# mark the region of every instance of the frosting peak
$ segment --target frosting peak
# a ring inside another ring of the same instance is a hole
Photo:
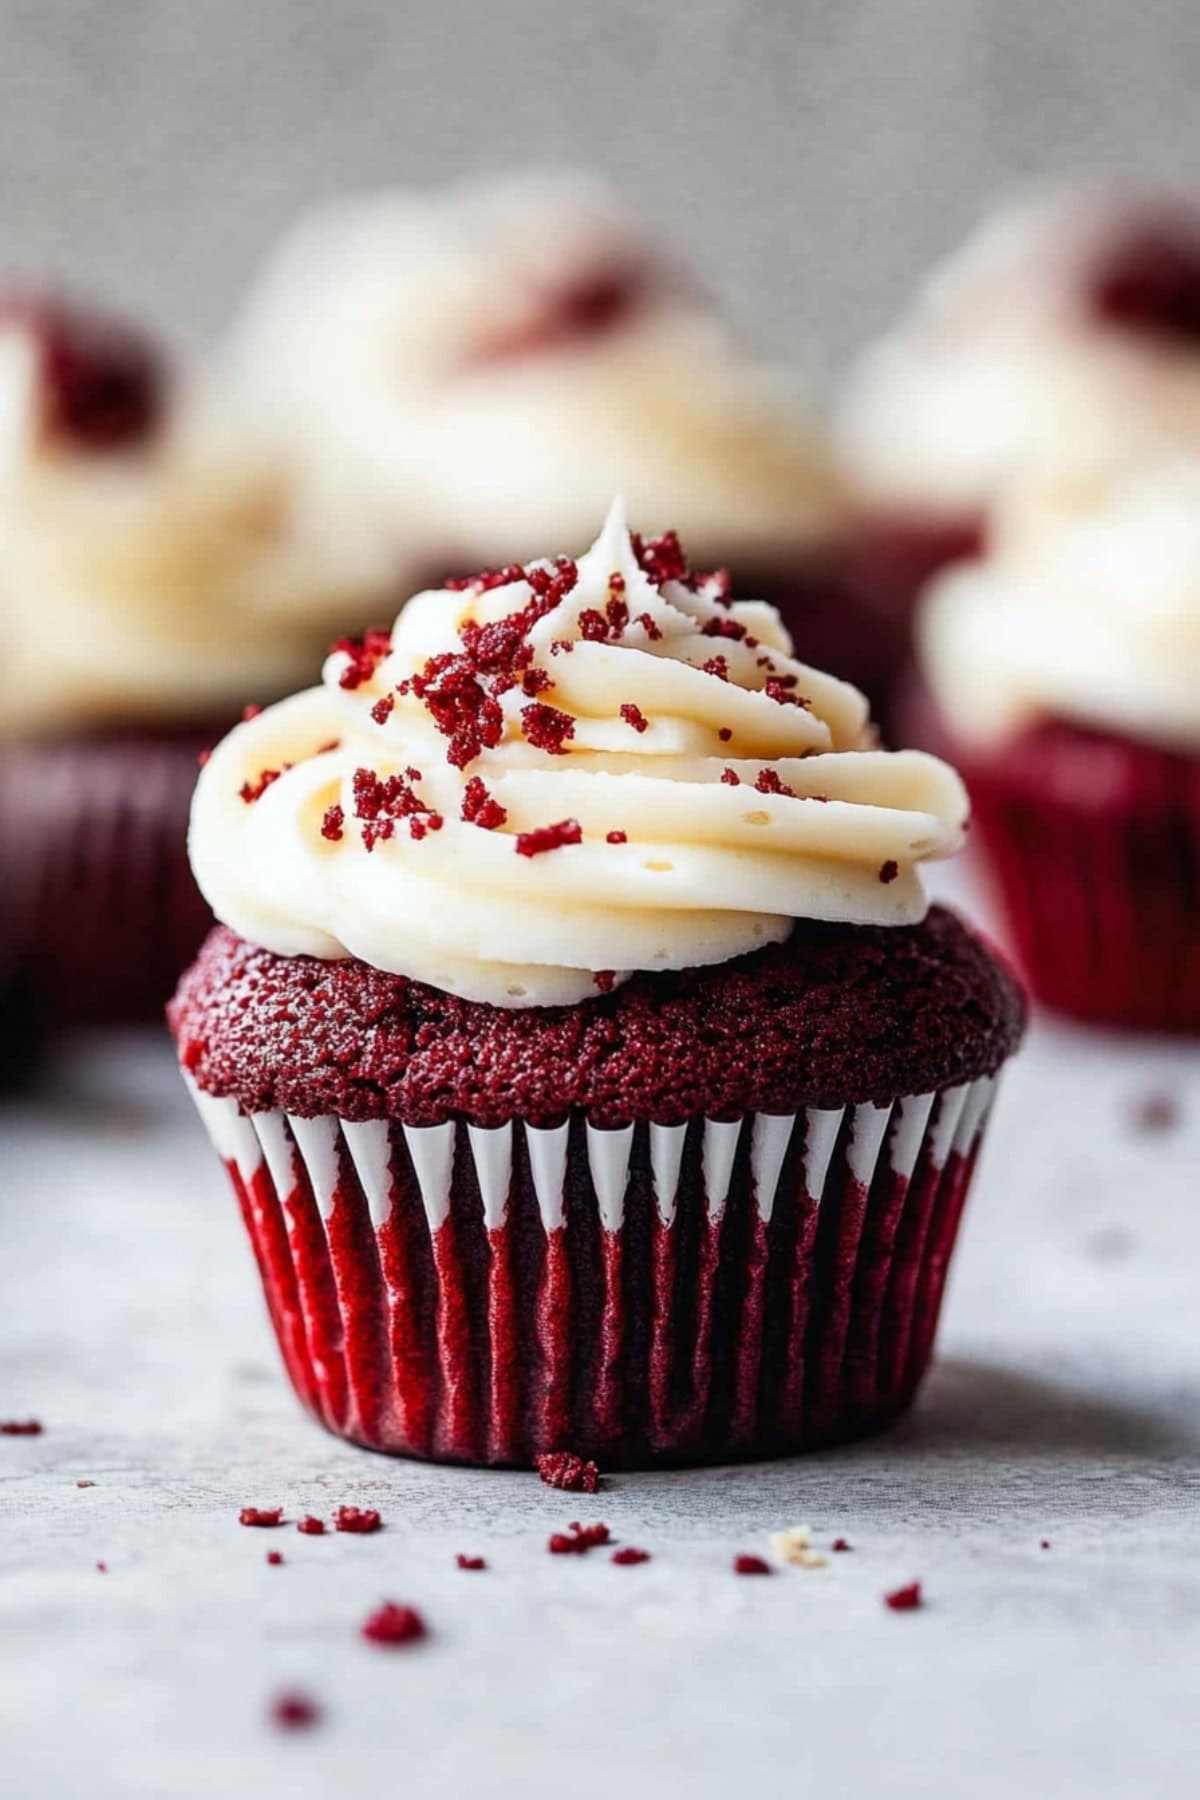
[[[612,987],[634,970],[674,969],[725,960],[787,935],[796,917],[868,923],[912,923],[926,910],[916,864],[958,848],[967,807],[957,776],[930,757],[872,750],[865,700],[854,688],[793,659],[791,642],[772,607],[729,601],[726,577],[693,575],[673,534],[646,544],[627,530],[619,503],[585,556],[510,568],[413,599],[388,633],[334,648],[321,685],[237,728],[214,753],[200,779],[193,816],[192,857],[200,885],[225,923],[281,954],[349,955],[475,1000],[510,1006],[570,1003]]]

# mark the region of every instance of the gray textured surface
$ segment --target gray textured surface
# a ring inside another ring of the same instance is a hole
[[[41,1415],[45,1436],[0,1440],[0,1785],[17,1800],[357,1794],[727,1796],[731,1789],[931,1800],[1051,1795],[1124,1800],[1194,1791],[1194,1674],[1200,1654],[1200,1372],[1195,1329],[1200,1050],[1123,1044],[1043,1025],[1002,1091],[951,1290],[939,1364],[914,1417],[885,1438],[841,1453],[741,1469],[619,1478],[595,1501],[553,1494],[528,1476],[449,1471],[377,1459],[334,1442],[300,1413],[279,1373],[232,1200],[161,1042],[118,1036],[65,1059],[44,1098],[0,1110],[0,1415]],[[732,1576],[730,1555],[797,1521],[851,1537],[854,1553],[757,1583]],[[389,1529],[367,1540],[246,1531],[235,1520],[246,1502],[328,1513],[341,1500],[379,1505]],[[583,1511],[654,1554],[641,1569],[546,1556],[545,1535]],[[387,1656],[358,1641],[357,1624],[383,1596],[419,1603],[435,1632],[428,1645]],[[270,1696],[298,1681],[328,1709],[320,1732],[285,1740],[264,1719]],[[1155,1089],[1173,1092],[1184,1112],[1178,1128],[1150,1137],[1132,1129],[1135,1102]],[[918,1575],[930,1604],[917,1615],[887,1614],[881,1592]],[[487,1574],[458,1573],[457,1550],[485,1552]]]
[[[431,181],[464,169],[564,160],[610,173],[690,249],[710,276],[777,343],[836,357],[882,319],[931,256],[955,238],[997,188],[1035,171],[1103,165],[1193,177],[1198,146],[1193,83],[1200,60],[1200,8],[1177,0],[759,0],[224,0],[4,0],[0,7],[0,264],[57,268],[154,312],[173,330],[202,334],[220,322],[265,240],[314,194],[400,179]]]

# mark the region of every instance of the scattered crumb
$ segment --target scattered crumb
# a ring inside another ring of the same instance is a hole
[[[826,1558],[811,1548],[811,1534],[809,1526],[799,1526],[773,1533],[770,1539],[770,1547],[777,1560],[789,1566],[803,1568],[816,1568],[826,1566]]]
[[[80,1489],[86,1489],[94,1487],[96,1485],[95,1481],[87,1479],[81,1479],[76,1481],[76,1487]]]
[[[310,1728],[320,1722],[321,1714],[318,1705],[306,1695],[297,1691],[290,1691],[280,1695],[271,1703],[270,1718],[277,1727],[284,1730],[302,1730]]]
[[[889,1609],[895,1611],[906,1611],[918,1609],[922,1604],[922,1590],[920,1581],[914,1581],[887,1593],[883,1597],[884,1604]]]
[[[382,1525],[381,1515],[377,1510],[368,1508],[361,1509],[351,1505],[340,1505],[337,1509],[334,1518],[335,1531],[361,1535],[371,1534],[380,1530]]]
[[[282,1553],[277,1550],[270,1550],[266,1556],[266,1561],[269,1566],[279,1566],[283,1564],[284,1560]]]
[[[610,1560],[617,1566],[635,1566],[650,1560],[650,1553],[634,1546],[625,1546],[614,1551]]]
[[[566,1533],[554,1533],[548,1540],[547,1549],[552,1554],[583,1554],[593,1548],[608,1544],[612,1540],[608,1526],[599,1522],[585,1528],[578,1522],[571,1522]]]
[[[473,1571],[487,1570],[488,1565],[485,1558],[480,1555],[471,1555],[459,1552],[456,1557],[456,1565],[460,1570]]]
[[[750,1553],[738,1553],[733,1560],[733,1571],[740,1575],[768,1575],[773,1573],[769,1564],[763,1557]]]
[[[106,1562],[102,1560],[96,1562],[95,1566],[97,1571],[103,1573],[108,1573],[108,1566]]]
[[[297,1531],[305,1535],[324,1535],[326,1528],[323,1519],[313,1515],[306,1515],[297,1522]]]
[[[1047,1538],[1040,1539],[1040,1549],[1047,1552],[1051,1547],[1051,1541]]]
[[[830,1546],[831,1551],[835,1553],[842,1553],[851,1552],[853,1548],[851,1544],[845,1537],[839,1536],[833,1540]]]
[[[44,1427],[39,1420],[30,1418],[26,1420],[13,1419],[0,1421],[0,1435],[15,1436],[37,1436],[42,1434]]]
[[[283,1516],[283,1507],[264,1509],[249,1506],[241,1509],[239,1516],[239,1522],[242,1526],[266,1528],[273,1528],[281,1525]]]
[[[600,1484],[600,1473],[595,1462],[584,1460],[570,1450],[537,1455],[534,1459],[534,1467],[544,1483],[557,1489],[593,1494],[597,1492]]]
[[[413,1607],[388,1601],[381,1604],[364,1622],[360,1629],[362,1637],[371,1643],[388,1647],[401,1646],[427,1637],[427,1628],[421,1614]]]
[[[1181,1120],[1181,1110],[1177,1097],[1168,1091],[1162,1090],[1146,1093],[1136,1098],[1131,1108],[1131,1122],[1135,1131],[1146,1135],[1164,1133],[1176,1128]]]

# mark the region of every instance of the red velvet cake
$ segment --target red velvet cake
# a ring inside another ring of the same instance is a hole
[[[997,1075],[1023,1030],[1023,1001],[1010,977],[956,917],[925,905],[916,865],[959,846],[965,814],[961,784],[932,757],[874,750],[861,695],[795,659],[770,608],[731,602],[724,583],[691,573],[674,539],[642,544],[614,513],[588,556],[508,569],[411,602],[391,634],[334,650],[323,685],[237,728],[205,765],[193,810],[191,845],[196,876],[222,919],[168,1009],[182,1067],[241,1205],[287,1369],[301,1398],[330,1429],[375,1449],[466,1462],[520,1465],[562,1449],[609,1467],[775,1454],[880,1428],[909,1403],[928,1361],[951,1250]]]
[[[928,692],[913,708],[926,714],[919,741],[953,756],[969,784],[980,845],[990,866],[1015,949],[1035,994],[1048,1005],[1087,1021],[1146,1031],[1200,1033],[1200,458],[1133,458],[1111,466],[1061,472],[1014,493],[998,515],[992,552],[935,583],[922,612],[920,632]]]
[[[131,327],[50,295],[27,293],[0,299],[0,657],[5,686],[0,735],[0,867],[20,891],[20,926],[14,941],[24,988],[42,1014],[61,1021],[148,1017],[157,1013],[212,920],[191,879],[184,845],[197,756],[238,717],[247,689],[265,699],[288,689],[343,615],[348,590],[297,518],[283,470],[205,395],[181,390],[156,347]]]

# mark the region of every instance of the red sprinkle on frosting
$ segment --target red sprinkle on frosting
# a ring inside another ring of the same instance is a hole
[[[584,1527],[580,1522],[571,1522],[566,1533],[555,1533],[548,1539],[547,1548],[551,1554],[584,1554],[594,1548],[604,1546],[611,1542],[611,1532],[603,1522]]]
[[[283,1507],[264,1509],[248,1506],[241,1509],[239,1516],[239,1522],[242,1526],[266,1528],[273,1528],[281,1525],[283,1516]]]
[[[421,1640],[428,1635],[426,1625],[420,1613],[414,1607],[389,1601],[382,1604],[366,1619],[360,1629],[361,1635],[367,1641],[383,1647],[398,1647]]]
[[[920,1581],[913,1581],[883,1595],[884,1605],[890,1610],[900,1612],[914,1610],[922,1605],[922,1590]]]
[[[769,1575],[773,1573],[771,1566],[765,1559],[758,1555],[750,1553],[740,1553],[733,1558],[733,1571],[739,1575]]]
[[[598,1467],[594,1461],[586,1461],[573,1452],[565,1451],[541,1454],[534,1458],[534,1466],[541,1480],[546,1484],[560,1490],[593,1494],[598,1491],[600,1478]]]
[[[573,819],[567,819],[554,824],[518,834],[515,839],[516,854],[531,858],[549,851],[579,844],[582,840],[582,830],[579,822]]]
[[[338,1532],[361,1535],[373,1534],[381,1529],[382,1523],[381,1515],[377,1510],[369,1508],[361,1509],[352,1505],[340,1505],[337,1509],[334,1519],[335,1528]]]
[[[507,821],[507,810],[491,795],[481,777],[474,776],[467,782],[462,803],[461,816],[464,821],[488,830],[497,829]]]

